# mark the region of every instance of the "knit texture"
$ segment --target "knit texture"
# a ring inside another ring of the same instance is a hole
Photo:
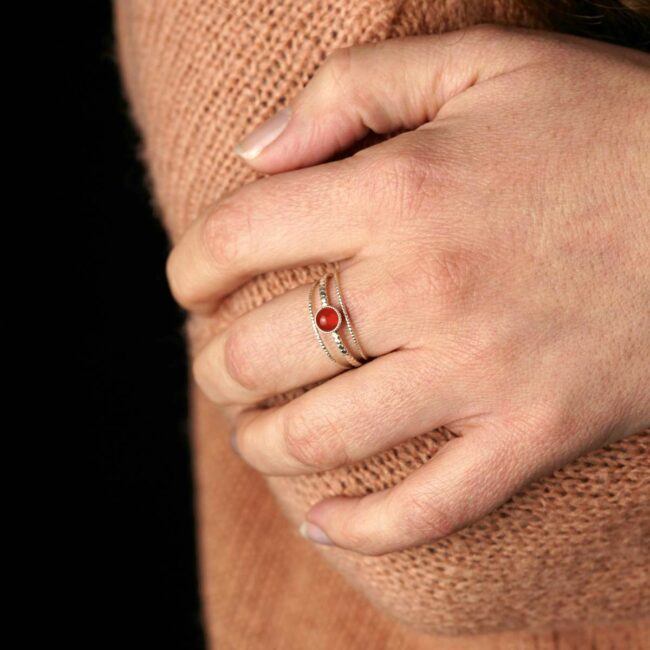
[[[437,33],[485,21],[544,28],[544,15],[535,15],[515,1],[335,0],[326,2],[267,0],[228,1],[204,0],[130,0],[121,23],[120,59],[134,116],[143,136],[143,152],[159,212],[172,242],[176,242],[201,208],[259,176],[233,154],[232,147],[251,129],[295,97],[334,48],[416,34]],[[465,634],[645,617],[650,615],[650,429],[582,457],[527,487],[498,509],[469,528],[424,547],[370,558],[336,548],[319,548],[320,554],[379,610],[418,631],[429,633]],[[307,476],[265,479],[291,524],[297,526],[308,507],[328,495],[358,496],[393,486],[430,459],[454,434],[443,427],[352,466]],[[212,318],[189,317],[185,331],[192,356],[238,316],[287,291],[312,281],[331,266],[324,264],[263,274],[229,296]],[[308,388],[271,400],[282,404]]]

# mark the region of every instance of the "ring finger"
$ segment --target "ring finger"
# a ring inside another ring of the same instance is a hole
[[[269,397],[332,377],[344,371],[344,367],[332,361],[322,349],[316,337],[308,309],[308,297],[310,284],[292,290],[267,302],[237,319],[207,345],[195,359],[193,369],[196,381],[209,398],[216,403],[244,405],[257,403]],[[377,264],[361,260],[340,262],[339,279],[342,298],[360,345],[369,358],[382,356],[409,343],[409,324],[413,322],[401,304],[397,307],[400,299]],[[322,333],[321,337],[334,358],[342,359],[328,333]],[[346,346],[352,353],[356,350],[343,323],[339,330]],[[328,288],[329,304],[338,307],[334,283],[330,280]],[[318,296],[314,294],[314,314],[319,309]]]

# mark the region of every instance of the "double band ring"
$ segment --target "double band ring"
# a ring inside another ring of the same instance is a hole
[[[312,326],[320,346],[330,360],[348,369],[358,367],[369,360],[361,346],[352,325],[350,317],[342,298],[339,280],[338,271],[325,273],[309,287],[308,308]],[[338,308],[330,303],[328,295],[328,282],[332,278],[338,302]],[[322,334],[329,334],[334,342],[337,353],[333,354],[325,343]],[[321,306],[314,314],[314,303],[313,298],[317,289]],[[341,334],[343,330],[343,323],[350,341],[345,342]]]

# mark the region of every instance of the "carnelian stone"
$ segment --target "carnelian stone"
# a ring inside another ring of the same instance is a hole
[[[325,332],[331,332],[337,329],[337,328],[340,323],[340,316],[338,311],[334,308],[330,306],[322,307],[317,313],[315,317],[319,329]]]

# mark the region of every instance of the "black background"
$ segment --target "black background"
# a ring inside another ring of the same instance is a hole
[[[137,154],[138,142],[123,95],[114,50],[111,3],[88,1],[82,11],[83,29],[74,34],[82,45],[76,58],[80,72],[75,85],[80,94],[77,124],[85,151],[79,162],[76,200],[88,233],[89,254],[96,274],[92,281],[97,310],[86,337],[84,355],[91,365],[91,405],[94,416],[88,433],[100,446],[97,464],[106,493],[106,505],[100,509],[99,542],[89,573],[98,576],[92,587],[99,621],[96,639],[87,647],[203,649],[204,645],[198,597],[187,414],[186,383],[187,365],[181,328],[184,316],[168,292],[164,268],[169,245],[151,202]]]

